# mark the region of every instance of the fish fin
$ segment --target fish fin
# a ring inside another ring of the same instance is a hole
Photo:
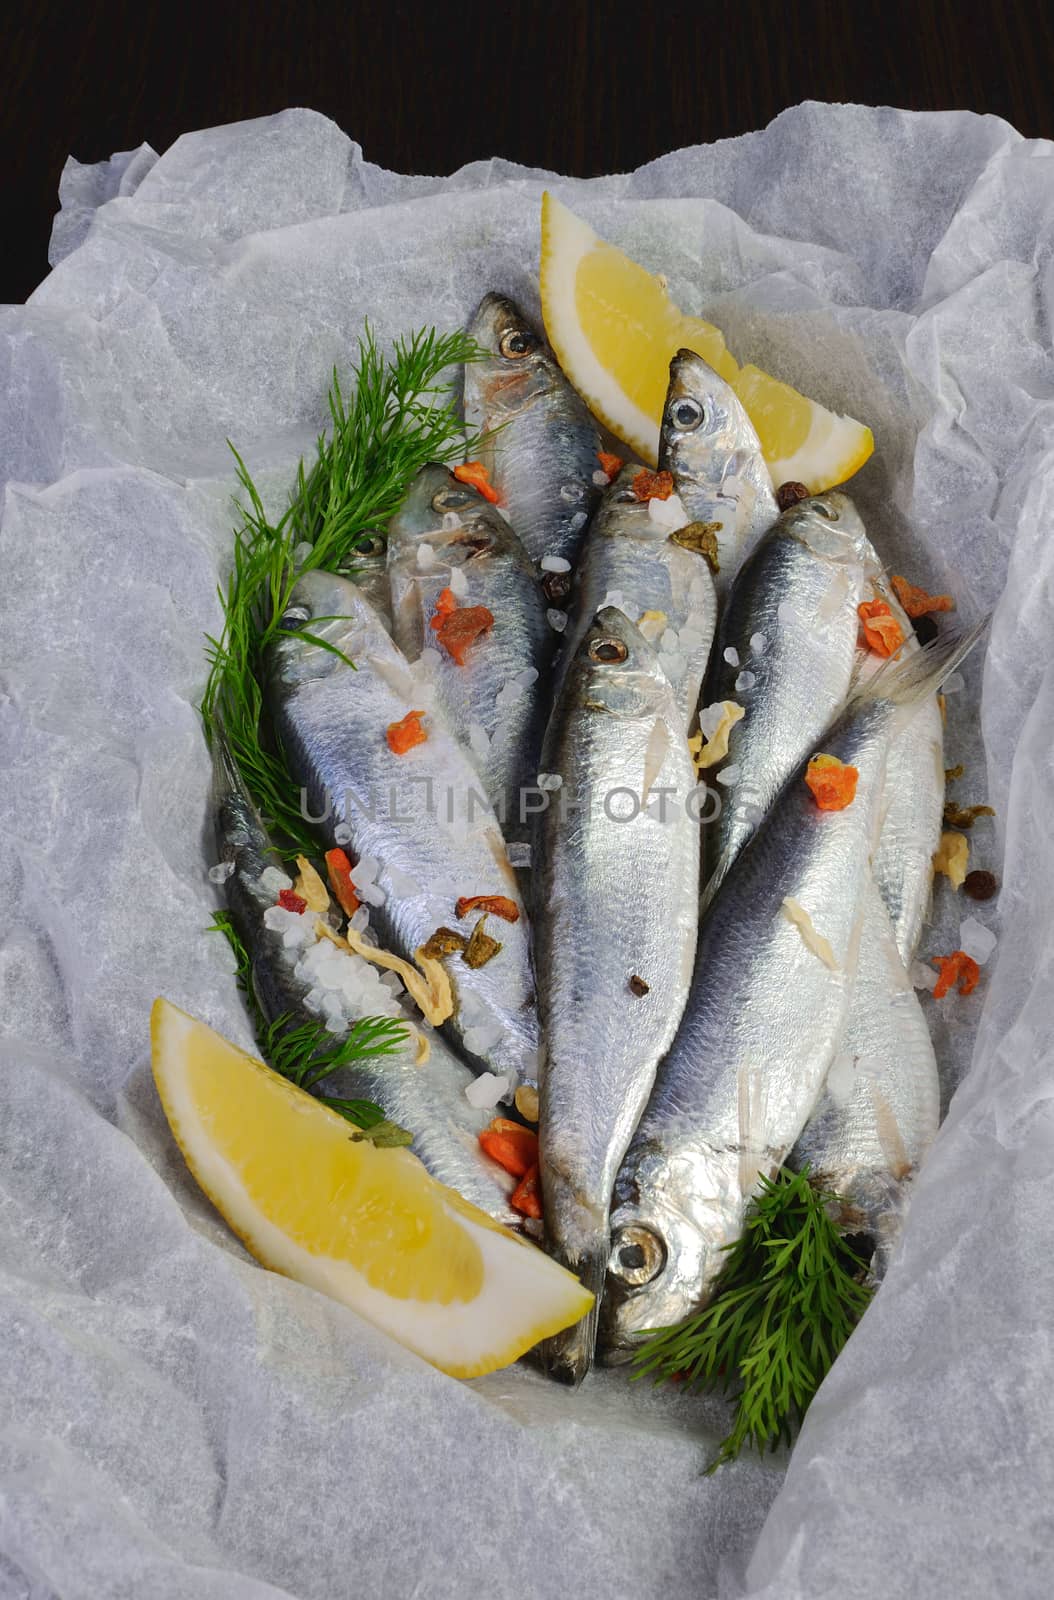
[[[610,1255],[610,1243],[606,1232],[598,1243],[579,1251],[558,1250],[550,1252],[557,1261],[575,1276],[594,1296],[592,1306],[579,1322],[546,1341],[541,1350],[541,1362],[548,1378],[577,1388],[588,1374],[594,1362],[600,1308]]]
[[[905,656],[895,655],[870,677],[857,682],[845,707],[845,715],[851,715],[867,704],[883,700],[903,708],[913,707],[939,688],[940,684],[968,655],[989,625],[990,615],[969,629],[949,629],[930,643]]]

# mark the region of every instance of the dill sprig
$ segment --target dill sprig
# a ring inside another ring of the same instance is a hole
[[[763,1178],[741,1237],[730,1246],[710,1304],[697,1315],[672,1328],[656,1330],[635,1358],[637,1378],[651,1373],[657,1383],[677,1376],[691,1387],[712,1387],[736,1394],[735,1422],[708,1471],[734,1458],[746,1444],[761,1452],[790,1441],[822,1380],[869,1303],[873,1291],[861,1281],[866,1263],[853,1251],[830,1217],[839,1197],[812,1184],[805,1167],[798,1173],[784,1168],[771,1180]]]
[[[413,1134],[386,1119],[383,1109],[372,1101],[329,1095],[317,1087],[331,1074],[379,1057],[392,1055],[407,1039],[410,1031],[400,1019],[381,1016],[360,1018],[343,1038],[339,1038],[314,1021],[299,1022],[288,1012],[267,1024],[255,995],[251,979],[251,959],[228,911],[215,912],[210,930],[223,933],[236,959],[236,981],[247,1003],[262,1058],[275,1072],[319,1099],[379,1145],[410,1145]]]
[[[281,621],[297,576],[313,568],[335,571],[352,564],[355,552],[382,530],[398,508],[418,470],[429,461],[454,461],[479,448],[479,437],[466,438],[456,408],[449,368],[480,358],[479,347],[465,334],[422,330],[396,341],[390,355],[382,355],[367,325],[346,392],[335,371],[329,397],[330,427],[319,436],[315,460],[309,471],[301,460],[289,506],[276,520],[270,519],[244,460],[232,445],[241,492],[231,574],[219,591],[224,624],[218,637],[207,637],[209,673],[201,708],[209,742],[221,726],[247,787],[267,827],[287,841],[287,854],[310,853],[316,844],[302,812],[299,789],[263,716],[265,649],[281,631]]]

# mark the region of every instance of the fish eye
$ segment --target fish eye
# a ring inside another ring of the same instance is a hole
[[[661,1238],[649,1228],[639,1225],[630,1225],[619,1231],[614,1240],[610,1262],[610,1272],[629,1287],[641,1287],[652,1281],[662,1270],[666,1261],[666,1250]]]
[[[591,661],[600,664],[620,664],[626,661],[629,653],[626,645],[620,640],[610,637],[603,636],[594,640],[590,644],[588,653]]]
[[[499,348],[501,355],[509,359],[521,359],[537,347],[538,341],[535,335],[528,331],[516,328],[507,330],[503,333],[499,342]]]
[[[833,521],[838,520],[838,510],[830,501],[823,499],[817,499],[813,502],[816,512],[825,519]]]
[[[432,506],[435,511],[458,510],[470,505],[474,497],[471,490],[460,487],[447,487],[437,491],[432,500]]]
[[[280,629],[284,631],[299,631],[310,619],[310,611],[302,605],[291,604],[281,616],[279,624]]]
[[[683,431],[694,431],[702,424],[705,414],[704,407],[697,401],[689,397],[683,397],[673,402],[669,410],[669,419],[676,428]]]

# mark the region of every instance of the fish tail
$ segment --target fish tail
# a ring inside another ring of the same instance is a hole
[[[575,1325],[548,1340],[542,1350],[542,1364],[547,1375],[554,1380],[577,1388],[593,1366],[596,1347],[599,1315],[609,1257],[609,1245],[606,1237],[583,1250],[554,1252],[554,1258],[575,1276],[595,1296],[591,1308]]]
[[[881,668],[865,681],[857,682],[845,711],[850,714],[875,701],[887,701],[900,708],[912,708],[935,691],[972,650],[989,625],[990,617],[986,616],[971,628],[946,630],[937,638],[908,655],[891,657]]]

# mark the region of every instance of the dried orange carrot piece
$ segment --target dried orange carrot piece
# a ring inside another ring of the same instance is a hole
[[[437,598],[436,607],[430,622],[430,627],[434,630],[438,630],[442,625],[443,621],[457,609],[458,605],[456,597],[451,588],[447,587],[442,590]]]
[[[610,483],[619,474],[624,464],[624,459],[613,453],[598,450],[597,457],[600,467],[606,474]]]
[[[453,475],[457,480],[473,487],[491,504],[500,504],[500,496],[490,481],[488,471],[481,461],[469,461],[454,467]]]
[[[479,1132],[478,1140],[483,1151],[513,1176],[522,1177],[538,1162],[538,1137],[535,1131],[517,1126],[496,1131],[492,1126]],[[498,1119],[504,1122],[508,1119]]]
[[[421,725],[421,719],[426,713],[422,710],[412,710],[402,719],[389,725],[386,731],[386,738],[390,749],[397,755],[403,755],[416,746],[427,741],[428,735]]]
[[[823,811],[839,811],[848,807],[854,800],[859,776],[858,768],[842,763],[838,758],[825,754],[818,754],[811,759],[806,770],[805,781],[813,796],[819,809]]]
[[[931,596],[923,589],[911,583],[900,575],[892,575],[892,586],[901,605],[909,618],[914,619],[936,612],[949,612],[955,609],[955,603],[950,595]]]
[[[459,666],[465,665],[466,652],[475,641],[494,626],[494,616],[486,606],[466,607],[458,607],[442,617],[438,624],[434,617],[432,623],[439,641]]]
[[[537,1161],[526,1173],[510,1197],[510,1206],[518,1212],[531,1218],[540,1219],[543,1213],[539,1185],[539,1165]]]
[[[456,915],[460,920],[471,911],[478,908],[511,923],[518,922],[520,913],[519,908],[511,898],[500,895],[479,895],[458,898],[456,905]]]
[[[643,468],[632,480],[631,487],[636,498],[642,502],[654,499],[667,500],[674,491],[674,480],[671,472],[665,471],[653,472]]]
[[[869,648],[880,656],[887,657],[894,655],[904,642],[904,634],[899,624],[893,616],[888,605],[881,600],[863,601],[857,608],[863,626],[864,636]]]
[[[959,950],[946,957],[933,957],[933,964],[938,969],[939,977],[933,992],[935,999],[943,998],[956,985],[960,994],[967,995],[973,992],[979,980],[980,970],[978,963],[963,951]]]
[[[352,863],[343,848],[336,848],[326,852],[325,860],[330,887],[341,908],[349,918],[358,910],[360,903],[355,887],[351,880]]]

